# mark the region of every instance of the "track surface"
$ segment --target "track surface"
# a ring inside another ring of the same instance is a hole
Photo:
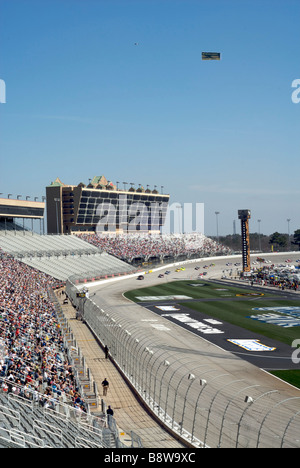
[[[268,373],[263,369],[286,369],[295,368],[292,359],[293,348],[257,335],[239,328],[228,324],[216,325],[225,331],[224,335],[202,335],[193,333],[177,321],[173,321],[163,316],[166,312],[158,313],[159,309],[154,312],[153,303],[146,308],[125,298],[124,293],[135,289],[149,287],[165,282],[174,281],[175,273],[175,267],[163,267],[162,274],[167,268],[173,273],[159,280],[157,272],[145,275],[145,281],[137,281],[136,277],[126,278],[118,281],[104,282],[86,285],[89,289],[92,300],[108,314],[113,314],[116,322],[121,323],[123,327],[152,349],[155,362],[152,369],[154,374],[159,371],[160,362],[164,359],[169,360],[173,369],[178,368],[178,380],[182,374],[190,372],[201,378],[209,379],[210,375],[214,375],[213,385],[208,387],[207,392],[212,391],[211,395],[215,395],[222,391],[224,381],[239,382],[236,394],[242,393],[243,388],[256,386],[259,395],[271,389],[274,400],[272,408],[282,408],[277,402],[288,401],[289,411],[288,418],[299,411],[300,390],[280,380]],[[197,262],[185,266],[186,270],[179,273],[181,280],[194,280],[198,278],[199,271],[195,271],[195,265],[202,266],[212,261],[216,264],[209,270],[205,279],[217,280],[221,278],[223,270],[228,269],[226,265],[228,261],[234,262],[241,261],[240,256],[230,260],[222,258],[214,259],[203,259]],[[276,347],[276,351],[259,353],[245,349],[227,342],[227,337],[236,339],[249,338],[261,340],[262,344]],[[286,258],[296,259],[300,258],[300,253],[289,253],[283,255],[265,254],[264,257],[275,263],[283,263]],[[217,446],[219,440],[214,440],[214,434],[209,432],[208,438],[210,446]],[[193,311],[181,303],[180,312],[192,315]],[[261,445],[270,446],[271,442],[262,436]],[[210,414],[210,418],[213,422],[218,416]],[[291,300],[293,296],[286,292],[286,296]],[[191,398],[197,399],[197,395],[190,394]],[[254,389],[251,395],[255,398]],[[298,364],[295,369],[300,369]],[[178,385],[174,380],[173,385]],[[184,399],[184,394],[179,396]],[[300,291],[297,295],[300,299]],[[267,410],[262,407],[261,411]],[[201,320],[207,317],[202,316]],[[199,316],[197,311],[197,321]]]
[[[181,328],[215,345],[263,369],[299,369],[300,367],[292,362],[291,355],[294,349],[285,344],[225,322],[214,326],[225,333],[217,334],[205,334],[192,328],[188,325],[170,316],[174,313],[188,314],[192,319],[200,321],[209,320],[209,316],[184,306],[184,301],[178,301],[162,301],[148,302],[139,303],[136,307],[147,309],[153,314],[160,317],[159,323],[167,321],[175,324],[176,328]],[[118,307],[123,317],[125,307],[130,317],[129,307],[135,309],[135,318],[138,310],[122,294],[132,289],[143,288],[176,280],[196,279],[202,268],[196,272],[195,265],[204,265],[211,262],[207,259],[186,266],[186,270],[175,274],[175,268],[164,267],[173,272],[162,279],[158,279],[158,273],[154,272],[145,276],[145,281],[139,281],[135,278],[112,283],[107,283],[105,289],[94,286],[89,289],[95,293],[94,301],[103,304],[102,299],[110,307]],[[246,350],[226,340],[229,339],[240,339],[259,340],[262,344],[276,349],[270,352],[266,351],[258,352]],[[218,280],[222,276],[222,272],[232,267],[225,266],[229,259],[214,260],[215,266],[207,270],[207,275],[204,279]],[[287,253],[289,254],[263,255],[275,263],[284,263],[286,258],[296,259],[300,258],[300,253]],[[277,290],[267,290],[278,299],[296,299],[300,301],[300,293],[286,292],[282,293]],[[153,332],[157,332],[160,327],[155,328],[150,315],[147,322],[147,318],[142,319],[141,327],[147,326],[153,328]],[[175,312],[163,311],[156,307],[170,305],[179,310]],[[250,288],[248,284],[234,282],[230,285]],[[161,340],[166,344],[166,334],[161,326]],[[212,300],[227,300],[225,298],[203,299],[203,301]],[[259,300],[271,299],[265,296]],[[201,299],[195,299],[192,301],[201,301]],[[228,300],[234,300],[231,296]],[[257,288],[252,289],[257,292]],[[156,319],[152,315],[152,320]]]
[[[176,316],[172,314],[187,314],[190,318],[200,322],[210,324],[206,320],[211,320],[210,316],[186,307],[182,304],[167,302],[143,305],[160,316],[162,316],[185,329],[201,337],[205,337],[205,339],[217,346],[234,354],[260,368],[270,370],[281,369],[299,369],[299,366],[293,363],[291,359],[291,347],[283,343],[244,329],[226,322],[222,321],[216,319],[216,323],[212,323],[212,327],[223,333],[211,333],[203,335],[201,331],[195,330],[186,323],[176,320]],[[229,339],[250,340],[256,340],[268,347],[275,348],[273,351],[252,351],[244,349],[229,341]],[[171,305],[178,310],[175,312],[167,312],[161,310],[157,307]]]

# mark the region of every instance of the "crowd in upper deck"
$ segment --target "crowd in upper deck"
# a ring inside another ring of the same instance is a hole
[[[103,234],[79,234],[80,238],[96,246],[102,250],[119,258],[130,262],[135,258],[141,258],[148,259],[152,257],[160,258],[199,255],[199,257],[209,256],[222,254],[227,255],[231,253],[230,249],[207,237],[200,233],[184,234],[166,234],[162,235],[156,234],[144,234],[132,233],[119,235]]]

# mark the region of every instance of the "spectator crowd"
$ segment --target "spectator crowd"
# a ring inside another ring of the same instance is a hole
[[[294,277],[291,273],[286,272],[278,274],[277,272],[270,272],[269,268],[262,268],[256,272],[253,276],[250,281],[251,285],[256,284],[262,286],[268,286],[282,290],[292,290],[297,292],[299,288],[299,280]]]
[[[65,353],[63,337],[56,315],[55,309],[48,296],[48,287],[54,288],[58,286],[56,280],[46,274],[34,269],[5,253],[0,249],[0,384],[4,392],[13,393],[29,399],[33,399],[43,406],[54,408],[56,403],[62,400],[68,400],[76,408],[86,412],[85,400],[79,394],[74,373]],[[201,234],[179,235],[155,235],[137,234],[113,236],[109,235],[101,236],[84,234],[80,237],[105,251],[117,257],[131,261],[135,258],[142,258],[146,260],[152,257],[160,258],[198,255],[204,256],[229,253],[228,249]]]
[[[163,259],[168,257],[175,258],[185,256],[188,258],[196,256],[203,257],[215,255],[228,255],[232,253],[230,249],[222,245],[200,233],[184,234],[143,234],[132,233],[119,235],[109,234],[79,234],[79,237],[106,252],[128,262],[140,258],[147,261],[151,258]]]
[[[81,410],[86,411],[85,403],[78,392],[73,370],[66,357],[62,333],[56,317],[55,308],[48,298],[47,287],[57,287],[56,280],[10,257],[0,250],[0,379],[2,391],[19,395],[24,398],[33,399],[43,406],[54,408],[64,394],[71,405]]]

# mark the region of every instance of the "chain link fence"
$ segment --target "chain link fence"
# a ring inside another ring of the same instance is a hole
[[[108,346],[111,357],[128,382],[154,415],[159,419],[163,425],[191,446],[198,447],[243,448],[249,447],[270,448],[300,448],[300,396],[285,395],[271,388],[265,388],[235,376],[234,372],[228,373],[222,372],[211,358],[202,363],[196,354],[184,353],[176,348],[165,346],[146,331],[141,332],[137,323],[121,316],[115,308],[107,306],[104,301],[102,306],[97,305],[89,298],[78,298],[75,285],[68,281],[66,290],[75,307],[81,310],[85,321],[103,346]]]

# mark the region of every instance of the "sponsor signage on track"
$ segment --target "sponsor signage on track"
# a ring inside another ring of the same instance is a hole
[[[248,351],[257,351],[255,352],[264,351],[273,351],[277,348],[273,347],[270,347],[263,344],[258,340],[252,339],[229,339],[226,341],[228,341]]]
[[[203,287],[207,285],[203,283],[192,283],[194,284],[190,283],[192,284],[188,284],[188,286],[195,287]]]
[[[172,318],[194,329],[195,330],[200,332],[204,334],[221,334],[225,332],[213,327],[209,323],[207,324],[191,318],[189,314],[179,313],[176,313],[172,314],[163,314],[162,317]],[[221,324],[221,322],[218,323]]]
[[[264,296],[264,293],[255,293],[249,292],[251,293],[240,293],[236,294],[237,297],[241,297],[243,296],[247,297],[256,296]]]
[[[283,327],[284,328],[289,328],[293,327],[300,326],[300,307],[287,306],[285,307],[273,307],[253,308],[253,310],[264,312],[268,312],[270,313],[265,313],[253,315],[249,316],[248,318],[262,322]]]
[[[140,296],[136,297],[137,300],[142,301],[148,302],[153,301],[175,300],[181,300],[192,299],[191,297],[183,295],[172,295],[168,296]]]

